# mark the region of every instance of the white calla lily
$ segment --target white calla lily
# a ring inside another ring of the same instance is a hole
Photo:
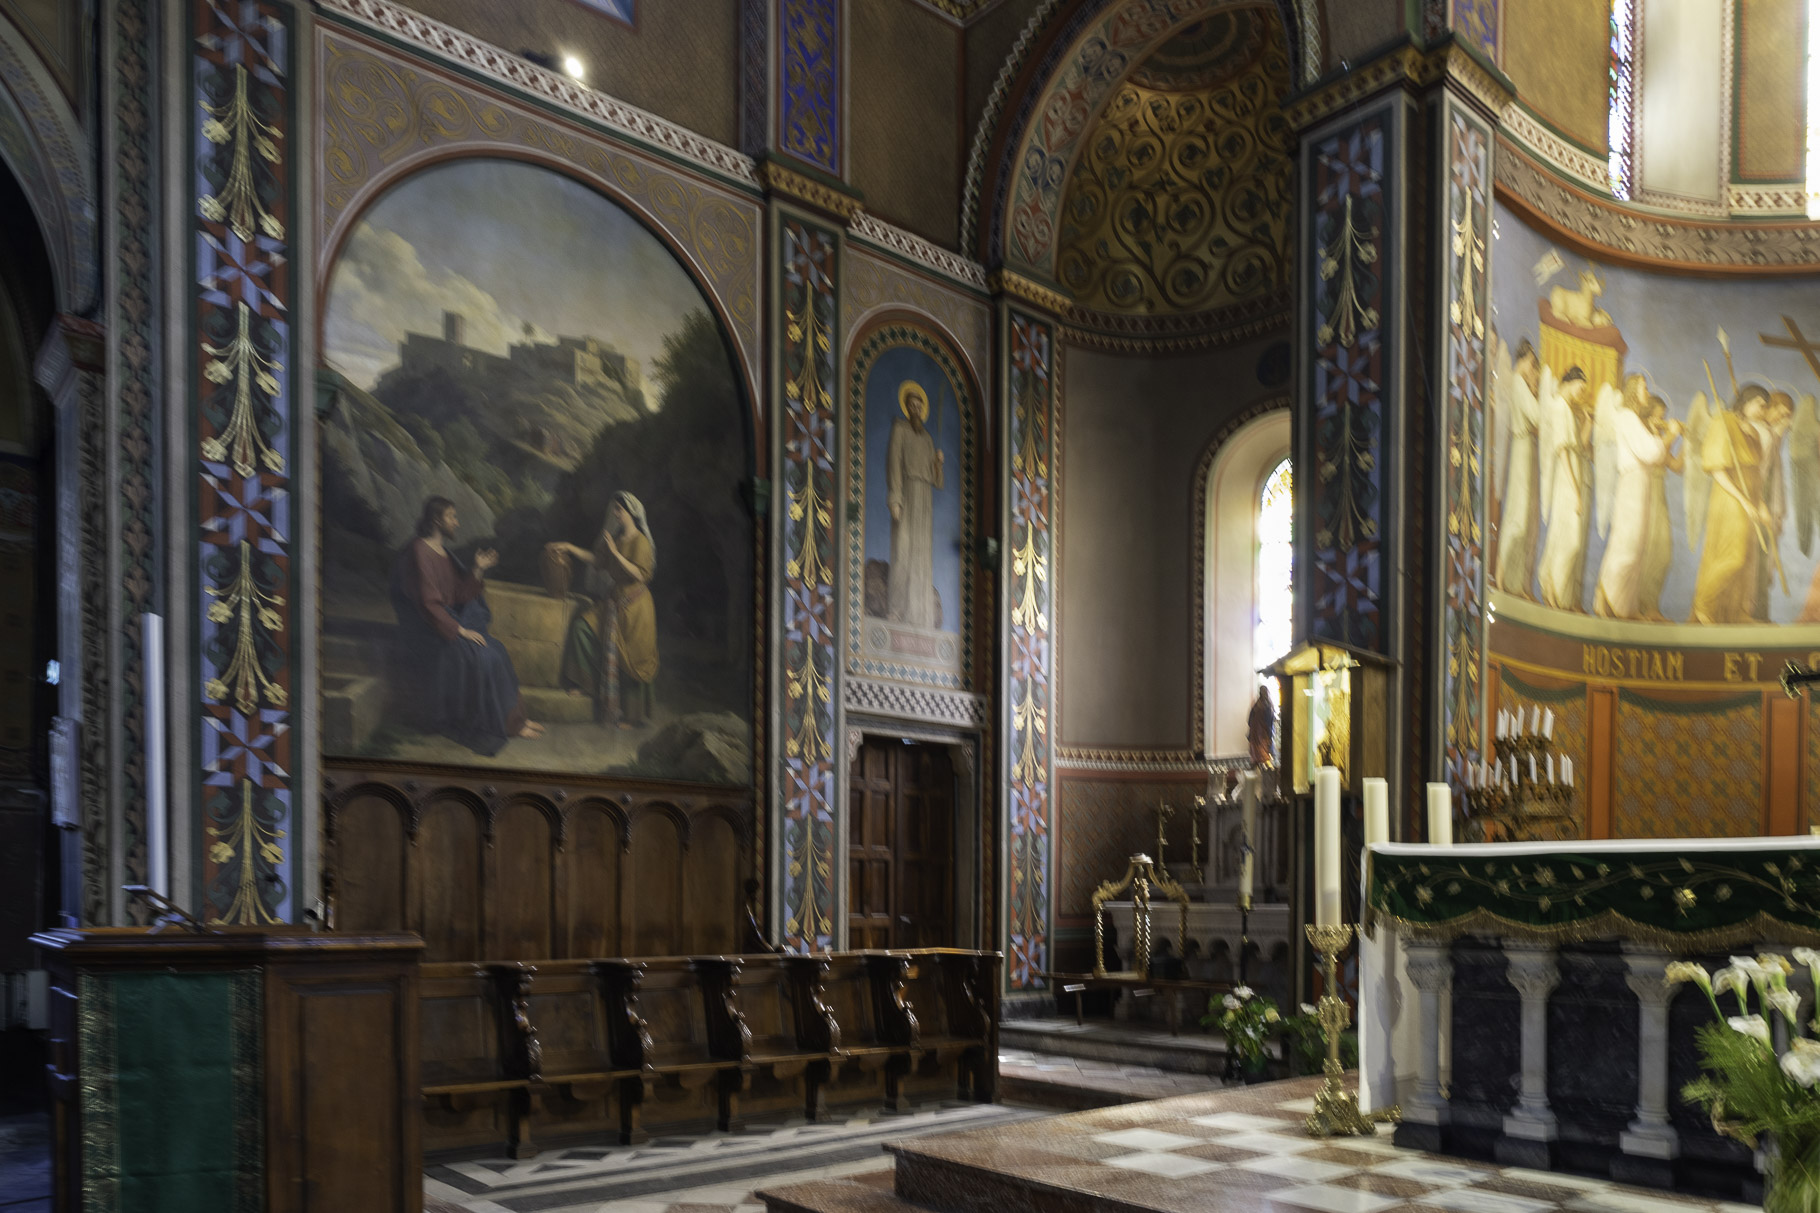
[[[1729,1017],[1726,1023],[1736,1032],[1757,1039],[1767,1047],[1771,1044],[1770,1030],[1767,1021],[1760,1015]]]
[[[1797,1024],[1801,999],[1797,993],[1784,986],[1768,990],[1764,995],[1766,1004],[1783,1016],[1791,1026]]]
[[[1733,958],[1733,964],[1717,971],[1712,976],[1712,990],[1715,997],[1730,990],[1737,995],[1741,1010],[1746,1009],[1750,982],[1750,977],[1747,971],[1735,963],[1738,958]]]
[[[1781,1058],[1779,1064],[1785,1075],[1803,1088],[1812,1089],[1820,1079],[1820,1042],[1805,1038],[1796,1038],[1791,1043],[1791,1047]]]

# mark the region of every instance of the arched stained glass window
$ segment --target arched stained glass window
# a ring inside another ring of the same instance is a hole
[[[1614,198],[1629,201],[1633,186],[1634,165],[1632,145],[1636,110],[1635,77],[1636,0],[1612,0],[1610,14],[1610,42],[1608,64],[1608,179]]]
[[[1264,480],[1259,497],[1253,643],[1253,668],[1262,669],[1288,652],[1293,638],[1293,489],[1291,460],[1283,459]],[[1267,680],[1273,702],[1277,695],[1277,682],[1273,679]]]

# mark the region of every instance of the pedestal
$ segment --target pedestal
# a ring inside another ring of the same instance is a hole
[[[49,1083],[53,1103],[55,1186],[58,1209],[257,1209],[269,1213],[414,1213],[422,1207],[422,1107],[418,1053],[418,959],[424,944],[416,935],[336,935],[278,927],[263,931],[224,928],[199,935],[171,928],[155,935],[136,929],[55,930],[32,937],[46,953],[52,986]]]
[[[1546,1170],[1552,1168],[1557,1125],[1547,1097],[1547,999],[1560,980],[1554,948],[1548,946],[1505,940],[1502,946],[1508,961],[1508,979],[1521,997],[1520,1059],[1520,1085],[1517,1103],[1503,1123],[1503,1135],[1493,1151],[1498,1162]]]
[[[1611,1175],[1619,1181],[1666,1188],[1674,1186],[1674,1161],[1680,1154],[1679,1134],[1668,1119],[1668,1006],[1673,992],[1664,983],[1665,970],[1671,958],[1665,950],[1626,944],[1623,949],[1628,972],[1625,980],[1638,999],[1638,1068],[1639,1092],[1637,1115],[1619,1137],[1621,1154],[1612,1158]]]
[[[1403,1110],[1403,1118],[1394,1135],[1396,1145],[1436,1152],[1442,1148],[1443,1128],[1449,1121],[1449,1108],[1439,1089],[1441,998],[1452,978],[1452,963],[1448,944],[1414,937],[1405,941],[1407,973],[1418,992],[1419,1040],[1416,1087]]]

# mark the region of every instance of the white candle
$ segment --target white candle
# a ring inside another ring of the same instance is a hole
[[[1364,838],[1366,846],[1389,841],[1388,787],[1386,778],[1366,778],[1362,781],[1364,813]]]
[[[1556,784],[1556,775],[1555,758],[1553,754],[1549,754],[1546,758],[1546,766],[1547,782],[1551,785]]]
[[[1324,766],[1317,769],[1315,784],[1315,851],[1316,925],[1332,926],[1340,924],[1340,781],[1338,768]]]
[[[1500,709],[1497,716],[1496,731],[1495,735],[1498,740],[1504,739],[1506,735],[1506,714],[1504,710]]]
[[[1532,753],[1528,755],[1529,775],[1531,783],[1536,782],[1538,778],[1538,771],[1535,757]]]
[[[1544,738],[1551,739],[1554,720],[1554,714],[1551,708],[1545,714],[1543,720],[1543,728],[1542,730]]]
[[[1448,846],[1452,845],[1451,787],[1446,783],[1429,783],[1427,787],[1429,842],[1436,845]]]
[[[1252,771],[1245,775],[1241,787],[1242,828],[1240,875],[1240,900],[1249,901],[1254,893],[1254,856],[1258,806],[1260,795],[1261,772]]]
[[[1563,781],[1567,786],[1572,787],[1574,782],[1573,775],[1573,768],[1571,757],[1563,755]]]

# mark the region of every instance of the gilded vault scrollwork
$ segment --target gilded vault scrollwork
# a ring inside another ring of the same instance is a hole
[[[1242,12],[1207,18],[1166,43],[1119,88],[1088,138],[1070,175],[1061,211],[1057,277],[1078,305],[1094,311],[1141,315],[1201,312],[1282,290],[1288,285],[1292,136],[1278,103],[1289,87],[1289,64],[1279,28],[1267,14]]]
[[[322,124],[319,202],[325,260],[338,244],[338,237],[381,179],[395,179],[401,166],[458,150],[479,154],[530,154],[572,166],[581,176],[605,186],[651,220],[678,245],[724,309],[751,383],[758,383],[759,329],[757,288],[760,245],[758,204],[739,195],[543,116],[335,33],[320,35]]]

